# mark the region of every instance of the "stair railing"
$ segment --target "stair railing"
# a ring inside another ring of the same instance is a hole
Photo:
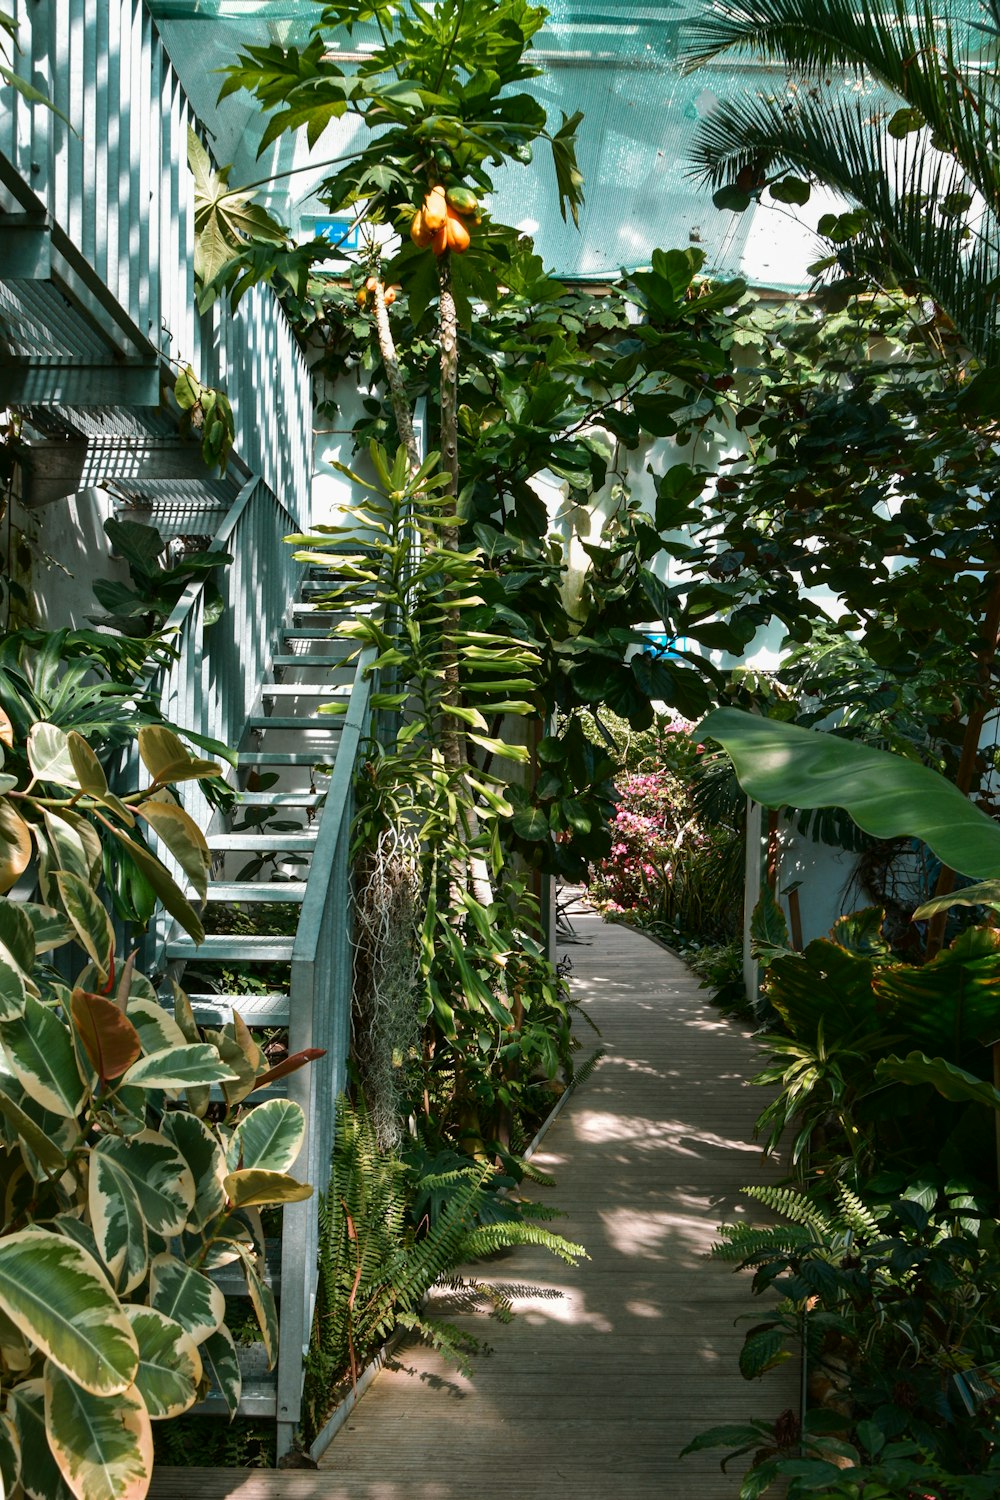
[[[369,732],[371,669],[377,650],[370,646],[359,657],[310,870],[293,949],[290,998],[289,1053],[321,1045],[328,1055],[289,1077],[289,1096],[301,1104],[308,1122],[304,1165],[295,1170],[316,1188],[311,1199],[284,1207],[282,1225],[282,1293],[280,1313],[277,1409],[279,1458],[291,1446],[301,1413],[302,1371],[293,1351],[307,1352],[312,1329],[318,1278],[319,1198],[328,1178],[336,1124],[336,1102],[346,1087],[346,1066],[350,1048],[353,981],[351,842],[354,802],[353,788],[361,750]]]

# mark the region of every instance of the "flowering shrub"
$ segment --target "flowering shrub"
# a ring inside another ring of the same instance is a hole
[[[619,800],[611,831],[613,841],[610,854],[592,871],[590,896],[612,914],[632,913],[642,925],[666,927],[681,940],[726,941],[738,933],[742,912],[743,847],[740,829],[723,824],[707,826],[698,816],[690,791],[690,774],[700,751],[683,732],[687,724],[670,725],[664,737],[664,759],[670,767],[624,773],[616,782]]]

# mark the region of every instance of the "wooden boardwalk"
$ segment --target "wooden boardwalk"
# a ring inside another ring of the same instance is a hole
[[[762,1096],[744,1085],[758,1063],[747,1034],[718,1014],[681,960],[634,931],[587,916],[573,918],[581,942],[569,947],[574,995],[599,1028],[607,1055],[555,1120],[534,1160],[558,1179],[550,1198],[567,1214],[554,1227],[587,1246],[590,1258],[573,1270],[541,1251],[519,1250],[491,1266],[491,1278],[522,1289],[513,1323],[503,1326],[481,1314],[458,1319],[490,1342],[493,1353],[477,1359],[469,1380],[424,1346],[405,1348],[378,1377],[322,1459],[319,1472],[242,1476],[228,1490],[192,1482],[188,1495],[325,1500],[726,1500],[739,1494],[739,1472],[724,1477],[713,1453],[678,1460],[679,1449],[705,1426],[776,1414],[797,1402],[797,1380],[790,1365],[751,1385],[742,1380],[736,1364],[745,1326],[734,1321],[755,1309],[745,1278],[706,1258],[720,1220],[747,1212],[738,1188],[776,1176],[750,1139]],[[577,1024],[585,1049],[594,1033]]]

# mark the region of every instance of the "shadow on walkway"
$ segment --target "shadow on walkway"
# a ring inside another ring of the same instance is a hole
[[[573,920],[583,942],[571,946],[573,995],[598,1027],[607,1054],[559,1115],[534,1160],[558,1182],[551,1195],[565,1215],[552,1226],[587,1247],[590,1258],[571,1269],[540,1250],[519,1250],[493,1263],[491,1277],[519,1291],[514,1322],[505,1326],[468,1311],[456,1320],[493,1346],[467,1380],[424,1346],[406,1348],[376,1380],[324,1457],[313,1494],[326,1500],[722,1500],[739,1493],[739,1469],[725,1477],[712,1453],[679,1461],[679,1449],[707,1425],[775,1415],[797,1402],[796,1375],[788,1366],[751,1385],[743,1381],[736,1366],[746,1324],[735,1320],[757,1311],[746,1278],[707,1258],[719,1222],[747,1213],[739,1188],[778,1176],[750,1138],[761,1095],[744,1085],[761,1064],[746,1033],[720,1017],[682,961],[634,931],[590,916]],[[585,1050],[594,1034],[582,1025],[577,1030]]]

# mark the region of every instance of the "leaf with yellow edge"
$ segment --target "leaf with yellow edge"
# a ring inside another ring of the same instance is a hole
[[[233,1208],[273,1205],[308,1200],[314,1191],[311,1185],[299,1182],[282,1172],[254,1168],[235,1171],[227,1175],[222,1186]]]
[[[147,1493],[153,1470],[153,1441],[149,1415],[135,1386],[112,1398],[96,1396],[82,1389],[50,1361],[45,1370],[45,1424],[50,1449],[66,1484],[78,1500],[142,1500]]]
[[[201,900],[206,898],[211,856],[204,834],[187,812],[175,803],[150,798],[137,807],[137,814],[147,822],[181,867]]]

